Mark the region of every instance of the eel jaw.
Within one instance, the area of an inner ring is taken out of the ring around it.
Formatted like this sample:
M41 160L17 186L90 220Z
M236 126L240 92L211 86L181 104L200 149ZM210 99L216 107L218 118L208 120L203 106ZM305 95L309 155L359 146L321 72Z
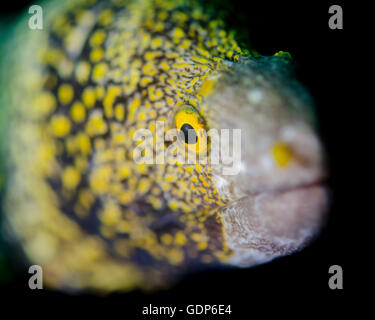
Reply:
M329 195L327 187L321 182L290 188L285 190L265 191L255 194L246 196L222 208L221 211L227 243L233 254L228 263L239 266L251 266L269 261L277 257L289 254L306 246L317 234L323 225L326 210L328 206Z

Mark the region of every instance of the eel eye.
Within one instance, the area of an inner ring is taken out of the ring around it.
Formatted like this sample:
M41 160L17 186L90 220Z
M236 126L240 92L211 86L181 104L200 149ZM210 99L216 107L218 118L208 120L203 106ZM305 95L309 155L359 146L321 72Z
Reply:
M179 109L175 115L175 124L178 131L179 129L179 138L182 143L184 143L188 150L193 151L196 153L206 152L207 148L207 135L205 129L205 122L203 118L193 106L185 105Z
M188 123L184 123L181 128L179 132L180 134L180 138L187 144L196 144L198 139L197 136L195 129L189 124Z

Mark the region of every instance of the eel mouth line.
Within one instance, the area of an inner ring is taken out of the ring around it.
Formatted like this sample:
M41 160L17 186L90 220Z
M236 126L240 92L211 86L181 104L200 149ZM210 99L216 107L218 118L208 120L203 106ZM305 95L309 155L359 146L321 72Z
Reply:
M255 192L249 193L237 199L225 204L222 208L225 208L236 204L237 203L251 198L255 200L260 197L265 196L280 196L284 194L288 194L302 192L308 192L312 190L319 190L323 192L328 193L329 189L327 185L327 178L321 178L323 179L318 179L309 183L306 183L299 185L287 187L275 189L268 189L260 190Z
M296 191L307 189L309 189L315 187L327 188L326 184L326 179L320 179L309 183L305 183L300 185L293 186L275 189L273 190L266 190L268 189L258 191L253 193L251 193L247 196L251 196L255 197L259 195L266 194L270 194L274 193L275 194L279 194Z
M228 242L233 250L239 250L239 255L241 250L245 248L252 249L257 248L255 251L260 253L264 263L264 253L271 254L267 259L278 256L288 248L288 253L303 247L316 236L325 222L326 215L329 204L329 191L327 186L323 180L317 180L313 182L285 188L280 188L276 190L267 190L247 195L232 202L223 208L222 214ZM254 250L247 252L251 255Z

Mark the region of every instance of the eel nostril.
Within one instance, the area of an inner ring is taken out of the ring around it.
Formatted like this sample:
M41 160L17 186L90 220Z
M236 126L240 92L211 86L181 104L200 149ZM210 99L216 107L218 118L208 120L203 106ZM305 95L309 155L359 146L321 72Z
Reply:
M274 144L271 148L271 152L274 160L279 167L286 167L290 162L293 158L293 151L289 144L279 141Z

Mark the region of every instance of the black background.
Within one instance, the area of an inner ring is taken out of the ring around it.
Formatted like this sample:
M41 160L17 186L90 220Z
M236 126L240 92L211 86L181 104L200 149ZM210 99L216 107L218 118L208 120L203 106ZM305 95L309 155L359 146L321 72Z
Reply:
M99 307L106 312L116 311L119 319L162 319L163 317L142 316L142 307L149 304L183 307L189 304L232 304L232 316L215 316L198 318L246 319L254 317L254 311L266 316L272 313L284 317L296 312L297 307L304 307L300 317L313 314L327 314L328 309L336 313L351 305L346 298L354 294L358 275L354 271L356 250L352 242L354 231L349 218L360 215L357 196L352 187L355 173L351 170L354 153L351 147L357 144L355 117L352 111L352 81L351 72L354 68L353 59L356 43L354 31L358 11L355 4L347 1L321 2L312 1L295 3L285 1L254 3L247 1L231 0L234 7L233 16L237 23L248 29L253 47L263 55L270 55L281 50L290 52L297 63L297 77L310 91L316 102L322 137L329 157L330 177L328 182L332 193L332 203L327 225L318 239L302 252L251 269L214 270L190 276L169 290L146 294L138 291L127 294L114 294L104 297L97 297L88 295L72 296L46 290L30 290L27 284L29 275L25 274L0 289L6 298L15 301L20 307L28 304L37 316L47 312L46 306L55 306L55 312L66 312L72 304L85 313L90 313ZM328 286L328 267L335 264L342 266L344 273L344 290L330 290ZM344 15L344 30L330 30L328 26L329 7L334 4L342 5ZM3 14L17 12L29 5L29 0L11 4ZM196 316L179 317L188 319Z

